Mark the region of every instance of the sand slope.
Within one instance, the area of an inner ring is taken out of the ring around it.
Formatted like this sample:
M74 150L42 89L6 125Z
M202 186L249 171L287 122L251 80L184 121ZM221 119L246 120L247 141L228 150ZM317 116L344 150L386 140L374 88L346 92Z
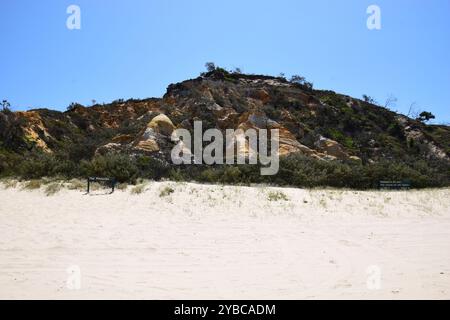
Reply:
M64 190L49 198L41 191L24 191L17 189L0 189L0 298L55 299L101 298L176 299L298 299L339 298L350 299L450 298L450 189L403 192L370 192L214 186L165 182L151 182L143 194L133 195L128 191L119 191L111 195L85 195L81 192ZM66 286L69 266L79 266L81 273L81 289L72 291ZM280 189L290 200L268 201L269 193ZM367 282L374 278L373 270L380 270L380 289L369 288ZM176 192L166 197L160 197L160 191L169 184Z

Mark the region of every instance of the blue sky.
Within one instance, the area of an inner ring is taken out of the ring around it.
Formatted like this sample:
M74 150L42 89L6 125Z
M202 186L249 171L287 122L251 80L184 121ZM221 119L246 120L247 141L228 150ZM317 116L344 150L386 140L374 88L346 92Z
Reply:
M99 102L108 102L120 98L161 97L169 84L197 76L204 68L204 62L211 61L226 68L240 67L245 72L277 75L283 71L286 75L301 74L314 83L316 88L328 89L358 97L366 93L382 103L392 93L398 98L396 110L406 112L413 101L420 109L432 111L437 117L437 122L450 122L450 0L444 0L341 0L269 0L130 0L124 1L102 0L49 0L45 1L1 0L0 38L2 45L0 52L0 99L9 99L14 110L23 110L40 107L63 110L73 101L89 105L93 99ZM375 4L381 8L382 30L367 30L367 6ZM75 4L81 8L81 30L66 29L67 6Z

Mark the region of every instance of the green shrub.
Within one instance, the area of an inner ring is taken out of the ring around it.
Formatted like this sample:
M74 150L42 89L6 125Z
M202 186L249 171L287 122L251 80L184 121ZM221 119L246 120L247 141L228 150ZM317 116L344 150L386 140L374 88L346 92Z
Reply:
M182 170L178 168L174 168L176 169L170 169L168 176L170 180L177 181L185 181L187 178Z
M69 180L68 189L82 190L86 188L85 178L89 176L114 177L118 182L135 184L138 179L155 179L167 178L177 181L193 181L247 185L253 183L266 183L284 186L307 187L330 187L363 189L374 188L380 180L411 180L413 188L438 187L450 187L450 164L446 159L423 158L426 146L418 142L412 144L380 131L375 137L376 145L380 152L393 155L391 160L380 160L369 164L370 154L367 148L362 149L362 163L342 161L323 161L297 154L280 158L280 170L275 176L260 176L260 165L218 165L214 166L198 165L172 166L162 160L146 156L131 156L124 154L109 154L96 156L91 160L72 161L57 153L51 154L33 151L21 156L0 149L0 177L19 178L23 180L35 180L45 177ZM371 139L371 136L358 135L354 136L355 142L338 128L328 130L332 137L349 147ZM404 152L409 145L409 152Z
M203 182L214 183L218 182L219 181L220 173L212 168L207 168L202 171L201 172L199 176L199 180Z
M234 184L242 182L242 175L240 170L239 167L235 166L226 166L224 170L222 175L220 179L223 183L227 183Z
M167 177L170 171L170 167L161 160L147 156L138 156L135 160L135 164L137 169L139 173L139 177L150 179L158 180L164 177Z
M100 155L93 158L91 162L85 163L86 170L89 176L109 177L113 177L119 182L124 182L129 181L136 178L139 172L138 168L131 158L127 155L117 154L112 153L104 155Z

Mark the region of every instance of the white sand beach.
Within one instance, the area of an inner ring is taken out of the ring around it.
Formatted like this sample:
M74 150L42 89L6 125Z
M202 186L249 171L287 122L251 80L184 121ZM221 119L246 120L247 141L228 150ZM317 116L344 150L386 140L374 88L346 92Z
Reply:
M63 190L52 196L46 196L42 190L26 191L18 187L6 189L0 185L0 299L323 299L450 299L450 189L415 191L359 191L284 189L279 188L216 186L169 182L149 182L144 192L136 195L127 190L108 195L86 195L81 191ZM68 269L74 267L80 270L80 289L67 287ZM167 185L175 191L167 196L159 195Z

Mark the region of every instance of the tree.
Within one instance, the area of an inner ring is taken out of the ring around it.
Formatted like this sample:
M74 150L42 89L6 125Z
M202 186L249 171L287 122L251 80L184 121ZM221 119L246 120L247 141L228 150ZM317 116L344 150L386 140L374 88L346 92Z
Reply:
M84 107L80 104L75 102L73 102L67 107L67 111L73 111L77 108L80 107Z
M364 101L367 103L373 104L377 104L376 103L375 99L370 96L369 96L365 94L362 95Z
M2 112L5 113L10 113L11 111L10 107L10 103L5 99L6 100L3 100L1 104L2 106Z
M419 114L419 113L416 109L416 102L412 102L409 107L407 115L407 117L412 118L418 118Z
M290 80L291 83L297 84L301 86L305 89L308 90L312 90L313 88L313 83L311 82L306 81L305 77L298 75L293 75Z
M234 73L238 74L242 74L242 69L238 67L237 66L234 70Z
M386 100L384 107L387 108L391 109L395 107L398 99L393 95L391 93Z
M431 112L423 111L423 113L422 111L417 119L417 120L423 122L427 122L431 120L431 119L435 119L435 117Z
M305 81L303 85L304 85L304 87L308 90L312 90L313 88L313 83L311 82Z
M212 62L208 62L204 64L206 65L205 66L208 72L211 72L216 70L216 67L214 63Z
M304 77L297 75L293 75L290 80L290 82L295 83L302 85L305 84L306 80L305 77Z
M22 128L26 120L10 110L10 104L7 100L3 100L0 104L3 107L0 111L0 143L11 148L18 148L23 145L23 135Z

